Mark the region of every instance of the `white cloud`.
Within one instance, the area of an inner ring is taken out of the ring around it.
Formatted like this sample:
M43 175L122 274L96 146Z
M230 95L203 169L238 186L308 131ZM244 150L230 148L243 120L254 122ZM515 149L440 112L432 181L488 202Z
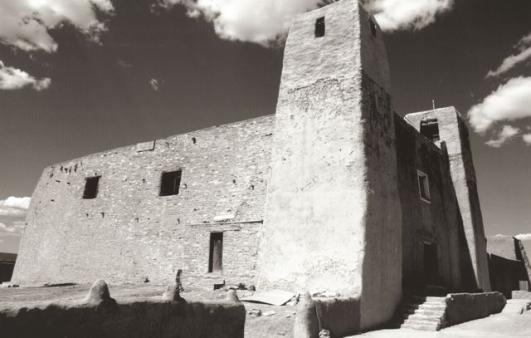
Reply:
M95 8L106 13L112 13L113 7L110 0L1 0L0 5L0 42L7 45L13 46L25 51L40 50L53 53L57 48L57 44L50 35L48 31L59 26L63 22L69 22L97 41L98 34L105 29L105 25L96 18Z
M518 53L511 55L503 60L501 64L496 70L492 70L488 72L487 77L496 77L501 75L507 72L516 66L526 61L531 59L531 33L521 39L517 45L514 48L518 50Z
M29 206L31 199L30 197L15 197L11 196L4 200L0 200L0 216L15 217L24 217Z
M287 32L290 23L294 16L309 10L317 8L320 4L331 1L314 0L188 0L159 0L161 4L167 7L178 4L187 7L189 17L198 17L202 16L208 21L213 23L216 33L221 37L227 39L253 42L263 44L267 44ZM451 9L453 5L453 0L365 0L367 9L376 14L376 18L383 29L391 31L402 29L420 29L435 21L437 15Z
M531 133L529 134L525 134L522 136L523 140L526 145L531 146Z
M524 118L531 117L531 77L518 77L510 80L506 83L500 86L480 103L472 107L468 113L470 122L475 130L480 133L484 133L497 122L506 120L510 121Z
M25 223L20 221L15 221L10 224L6 225L5 223L0 222L0 237L6 237L8 236L13 237L11 236L19 237L22 232L25 226Z
M12 226L8 226L3 223L0 223L0 231L2 231L12 233L16 231L16 228Z
M35 90L39 91L45 89L49 87L51 83L51 79L47 78L37 79L32 76L26 72L22 70L12 67L5 66L3 62L0 59L0 90L13 90L18 89L29 86L33 87Z
M519 240L531 240L531 234L519 234L514 237L518 239Z
M438 15L451 10L454 4L454 0L417 0L413 1L409 0L367 0L367 8L372 12L376 13L375 16L381 28L386 31L407 30L419 30L435 22Z
M154 78L150 80L149 83L151 87L154 91L158 91L160 88L160 84L158 80Z
M498 148L502 146L506 141L514 137L519 134L520 130L517 128L507 125L505 125L499 133L498 132L497 138L487 141L486 144L487 145L491 147Z
M529 34L525 36L519 41L515 47L517 49L521 51L525 49L529 46L531 45L531 33L529 33Z

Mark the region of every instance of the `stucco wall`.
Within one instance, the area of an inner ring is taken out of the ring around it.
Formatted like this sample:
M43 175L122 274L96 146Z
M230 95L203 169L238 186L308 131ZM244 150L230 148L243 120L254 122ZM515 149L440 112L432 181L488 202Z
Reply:
M400 190L400 198L402 207L403 279L406 288L415 289L423 285L426 281L424 266L424 243L432 243L437 247L438 269L438 284L452 290L461 291L474 289L475 282L473 271L464 233L456 195L451 179L448 159L444 144L441 150L429 140L420 134L399 116L395 116L395 123L397 136L398 178ZM430 202L422 200L419 193L418 170L428 175L429 184Z
M266 211L259 253L258 267L260 287L279 287L294 291L305 290L333 290L337 292L357 294L361 293L361 279L364 244L364 223L366 211L366 189L364 179L366 173L360 105L361 75L360 67L357 9L348 1L333 4L299 16L292 25L286 45L274 134L271 178L267 193ZM321 38L314 38L315 21L324 15L326 24L326 35Z
M263 217L266 183L269 170L273 115L211 128L158 140L152 143L126 147L84 157L48 167L44 171L33 196L13 278L14 283L33 284L72 282L85 282L100 278L113 282L141 282L145 280L165 282L174 280L177 269L183 269L183 280L204 276L210 276L212 283L222 281L252 283L257 249L257 234ZM208 274L209 236L210 231L224 231L223 274ZM179 195L159 197L161 172L182 169L182 177ZM82 199L86 177L101 175L98 197L94 199Z
M469 294L464 293L460 294L452 294L447 296L446 301L447 305L445 314L446 326L450 326L472 320L486 317L492 314L501 312L506 304L506 299L500 292L490 292L489 293Z
M274 133L271 180L268 189L264 227L261 239L258 262L260 286L285 288L296 291L305 290L327 290L352 298L361 297L360 327L370 327L390 318L400 298L401 289L400 248L400 210L396 177L396 158L393 121L391 112L389 72L381 33L376 25L372 34L370 18L359 6L358 2L349 0L335 3L297 17L291 28L287 42ZM316 19L325 17L326 33L323 38L315 38L314 33Z
M454 107L447 107L428 111L408 114L404 118L419 131L422 120L436 118L438 122L441 141L437 142L437 146L444 140L448 149L451 175L458 202L471 259L475 274L477 288L487 291L490 290L490 285L486 246L486 240L479 198L477 190L477 183L467 128L465 123Z

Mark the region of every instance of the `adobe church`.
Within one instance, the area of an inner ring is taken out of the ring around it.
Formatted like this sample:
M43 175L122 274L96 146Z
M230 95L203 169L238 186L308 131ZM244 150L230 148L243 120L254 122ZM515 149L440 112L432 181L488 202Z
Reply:
M467 127L461 115L452 107L408 114L403 118L393 112L389 66L381 30L356 0L342 0L298 16L292 24L286 44L276 114L214 127L116 149L46 167L33 194L12 282L22 285L41 285L47 283L89 283L101 278L111 283L170 283L180 269L184 286L212 289L216 283L255 285L258 290L281 289L296 292L308 290L327 291L358 301L360 328L369 328L390 319L404 292L436 286L449 292L490 290L485 238Z

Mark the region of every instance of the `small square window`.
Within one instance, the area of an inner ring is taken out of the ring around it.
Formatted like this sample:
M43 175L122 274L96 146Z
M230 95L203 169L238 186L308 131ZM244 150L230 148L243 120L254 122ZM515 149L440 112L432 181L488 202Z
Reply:
M166 196L177 195L179 192L182 170L170 172L163 172L161 176L160 196Z
M323 17L316 19L315 28L315 36L316 38L323 37L325 34L325 18Z
M430 192L429 181L428 175L418 170L417 172L419 193L421 200L422 200L429 203L431 200Z
M83 199L94 199L97 197L98 193L100 176L96 176L94 177L90 177L86 178L84 191L83 195Z

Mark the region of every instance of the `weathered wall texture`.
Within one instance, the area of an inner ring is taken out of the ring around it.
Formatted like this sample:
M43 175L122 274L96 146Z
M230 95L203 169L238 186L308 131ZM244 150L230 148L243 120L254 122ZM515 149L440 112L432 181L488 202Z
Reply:
M465 293L448 295L446 299L447 305L445 314L446 318L446 326L450 326L472 320L486 317L492 314L498 313L502 311L506 303L505 297L500 292L487 292L489 293L473 294L467 294Z
M448 107L434 110L405 115L405 120L419 131L422 120L436 118L438 122L441 141L445 142L448 150L451 174L459 206L469 250L474 269L477 287L486 291L490 290L490 286L486 248L486 241L479 199L475 172L467 128L464 121L454 107Z
M528 237L524 238L517 236L515 239L515 243L517 251L517 258L523 263L527 275L528 287L531 291L531 238Z
M366 211L365 160L361 125L361 78L359 54L359 31L357 13L353 2L343 2L325 7L298 17L291 27L285 50L284 63L275 123L272 164L272 175L268 190L264 230L261 238L259 258L260 285L286 288L291 290L320 289L356 294L360 294L364 244L364 223ZM324 16L326 21L326 35L321 38L314 38L315 20ZM342 8L345 3L353 8Z
M358 1L342 1L300 16L293 23L287 42L275 126L272 161L272 176L268 187L264 228L261 239L258 264L260 286L286 288L292 290L328 290L350 297L361 296L361 327L372 326L390 318L401 294L400 243L400 210L397 187L393 121L390 107L388 67L381 34L375 24L371 30L369 17L359 6ZM320 38L314 36L315 21L323 17L326 24L326 35Z
M85 282L100 278L113 282L141 282L145 280L165 282L174 280L177 269L183 269L183 280L191 282L206 275L211 283L226 281L251 283L253 279L257 247L257 234L263 217L266 183L269 170L273 116L264 117L202 130L155 141L148 147L144 144L122 148L85 157L46 168L34 193L13 279L14 283L33 284L72 282ZM212 231L224 233L223 273L208 274L209 236ZM182 169L182 177L179 195L159 197L161 172ZM86 177L101 175L98 197L94 199L82 199ZM227 221L216 222L221 218Z
M493 290L503 293L506 298L511 298L511 294L513 290L518 290L520 286L520 281L527 281L527 275L523 263L518 260L507 259L493 254L489 254L489 267L491 286Z
M121 303L111 307L68 304L51 304L47 306L39 307L22 308L0 311L0 330L2 337L32 338L36 337L121 338L148 338L152 337L185 338L243 338L246 311L242 304L218 303L142 301Z
M528 270L526 270L525 253L520 240L512 236L500 235L496 235L488 238L489 268L491 284L492 289L503 293L507 298L511 298L511 292L514 290L520 290L520 282L529 282Z
M397 150L400 196L402 208L403 274L404 287L408 289L417 289L428 282L425 274L424 249L424 243L434 244L437 252L438 270L437 285L443 286L450 290L474 290L474 276L456 196L452 182L446 149L443 144L441 150L432 142L420 134L399 116L395 116L395 122L397 138ZM430 195L431 199L428 203L420 198L417 170L419 170L428 175Z

